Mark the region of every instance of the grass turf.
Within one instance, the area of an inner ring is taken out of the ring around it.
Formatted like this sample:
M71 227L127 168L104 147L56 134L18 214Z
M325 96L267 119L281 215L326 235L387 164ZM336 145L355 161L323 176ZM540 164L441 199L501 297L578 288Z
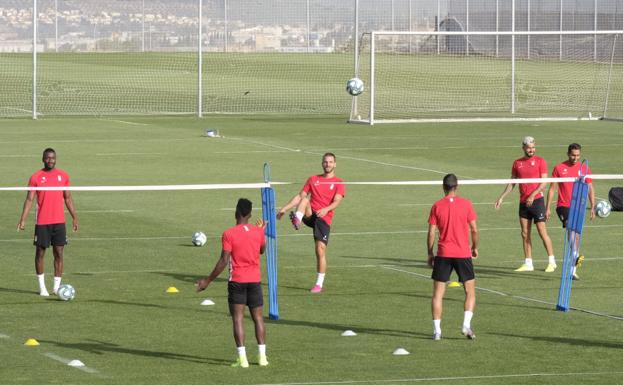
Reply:
M357 381L373 384L428 382L445 376L454 382L475 384L616 383L622 376L623 325L620 320L578 311L556 312L548 302L556 302L560 273L544 274L546 256L538 238L534 242L536 272L519 274L511 271L523 261L516 211L517 197L514 192L497 213L492 204L504 186L464 186L458 192L475 202L481 231L481 257L476 261L477 305L473 325L479 339L470 342L460 335L463 296L460 289L447 290L443 323L444 341L431 342L429 269L425 265L427 215L431 204L442 195L439 187L348 186L345 200L337 210L328 251L329 268L323 294L308 294L316 273L310 230L294 231L286 220L279 223L279 285L281 320L267 323L269 368L231 369L235 352L227 306L225 273L203 294L195 294L193 282L211 270L220 251L220 232L233 224L233 206L240 195L254 200L256 217L260 216L260 191L102 192L74 192L81 227L66 249L64 281L77 287L77 299L68 303L37 297L31 244L33 215L24 234L15 231L25 193L3 192L0 201L0 261L5 269L0 287L3 304L0 345L2 383L126 384L211 383L227 384L334 383ZM129 185L261 182L263 162L271 162L273 179L294 184L275 187L279 206L299 190L306 177L320 171L321 154L328 150L337 153L337 175L348 181L439 180L448 171L462 178L506 178L513 160L521 156L520 141L525 134L537 137L537 153L547 159L550 169L565 158L566 146L575 140L584 146L583 155L596 173L618 173L617 156L623 142L619 123L603 122L354 126L343 124L344 117L275 117L234 116L204 118L154 118L0 120L0 168L4 186L22 186L40 165L41 150L51 145L58 151L58 167L69 172L74 185ZM623 230L623 217L617 213L587 224L583 244L586 261L579 273L583 280L574 283L571 306L621 318L619 270L623 259L618 248ZM560 265L563 234L556 218L548 224ZM247 351L252 364L257 356L251 321L247 319ZM191 246L190 235L200 229L210 237L203 249ZM81 359L95 374L68 367L57 359ZM596 181L596 195L603 198L617 181ZM205 127L218 128L225 137L216 139L201 137ZM52 255L45 257L48 287L51 283ZM42 345L32 348L21 345L28 338L36 338ZM358 337L339 337L346 328L357 331ZM399 346L412 353L401 357L391 354ZM206 297L217 302L212 308L198 305ZM165 294L169 285L181 289L179 294Z

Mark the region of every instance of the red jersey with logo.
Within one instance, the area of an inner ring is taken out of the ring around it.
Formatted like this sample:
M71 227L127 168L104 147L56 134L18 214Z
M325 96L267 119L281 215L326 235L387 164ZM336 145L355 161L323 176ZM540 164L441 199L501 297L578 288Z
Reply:
M477 219L477 216L473 208L471 201L457 196L452 197L445 197L436 202L431 208L428 223L438 227L439 233L437 256L451 258L471 258L471 247L469 238L470 232L469 223Z
M529 158L525 157L515 160L512 169L512 176L518 179L533 178L540 178L543 174L547 175L548 173L547 162L542 158L536 155ZM520 203L525 203L530 194L536 190L539 187L540 183L519 183L520 199ZM536 199L543 197L543 193L539 193L533 198Z
M260 261L260 253L261 247L265 245L264 229L250 224L239 224L225 231L222 236L222 249L227 252L231 253L229 268L230 272L229 281L241 283L254 283L261 282Z
M36 224L41 225L65 223L64 206L64 191L36 191L38 207ZM68 174L62 170L54 168L54 169L47 171L43 169L36 172L30 177L28 187L60 187L69 186L70 182Z
M575 165L571 165L568 161L566 161L556 165L552 173L552 177L578 177L580 172L581 162L577 162ZM557 207L570 207L573 189L573 182L562 182L558 184L558 194ZM582 167L582 175L591 174L591 169L587 166Z
M311 193L311 198L310 203L312 211L316 212L321 209L330 205L333 201L336 194L340 194L343 198L345 195L345 186L342 179L335 177L327 178L321 175L315 175L308 178L303 188L304 193ZM330 226L334 214L334 210L330 210L322 219Z

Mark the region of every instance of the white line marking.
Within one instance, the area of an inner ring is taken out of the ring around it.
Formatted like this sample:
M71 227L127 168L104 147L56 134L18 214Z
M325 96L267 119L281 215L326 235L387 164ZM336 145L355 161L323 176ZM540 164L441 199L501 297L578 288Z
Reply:
M401 207L416 206L432 206L434 202L429 202L431 203L407 203L399 204L397 205ZM493 206L495 202L480 202L476 203L472 202L472 205L489 205ZM505 205L510 204L513 202L504 202L501 204Z
M8 339L11 337L5 334L1 334L0 332L0 339Z
M476 289L498 295L521 300L555 306L557 305L554 303L538 299L516 295L506 293L489 289L476 286ZM570 309L594 315L612 319L619 320L623 321L623 317L615 316L606 313L602 313L575 307L570 307ZM401 272L412 275L429 280L430 280L430 275L426 275L401 269L396 268L389 265L381 266L386 269Z
M227 137L227 139L252 144L269 147L275 148L283 150L290 152L299 152L302 150L293 148L276 145L270 144L268 143L258 142L242 138L234 137Z
M150 124L143 123L133 122L121 120L111 119L100 119L98 120L114 122L131 125L133 125L147 126Z
M470 376L448 377L411 378L391 379L352 380L323 381L305 382L279 383L254 384L257 385L306 385L357 384L380 383L416 382L451 381L458 381L484 379L522 378L525 377L557 377L584 376L617 375L623 373L623 371L614 371L612 372L584 372L562 373L530 373L508 374L490 375Z
M118 210L80 210L81 213L128 213L135 212L135 210L120 209Z
M37 155L0 155L0 158L39 158L39 156Z
M43 355L47 357L67 365L71 360L66 359L57 355L53 353L43 353ZM86 366L71 366L73 367L88 373L94 374L98 373L98 371L92 368L90 368Z
M153 156L158 155L156 156L164 155L164 153L97 153L96 156L143 156L141 155Z

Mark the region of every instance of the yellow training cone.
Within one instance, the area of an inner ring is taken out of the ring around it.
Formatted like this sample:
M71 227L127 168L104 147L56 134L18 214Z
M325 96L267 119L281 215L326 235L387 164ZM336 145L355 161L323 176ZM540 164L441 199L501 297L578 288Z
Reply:
M40 345L38 341L37 340L33 338L29 338L24 344L26 346L38 346Z
M175 287L170 287L166 289L166 292L169 293L177 293L180 291Z
M447 287L452 288L460 287L461 286L459 282L453 281L448 283Z

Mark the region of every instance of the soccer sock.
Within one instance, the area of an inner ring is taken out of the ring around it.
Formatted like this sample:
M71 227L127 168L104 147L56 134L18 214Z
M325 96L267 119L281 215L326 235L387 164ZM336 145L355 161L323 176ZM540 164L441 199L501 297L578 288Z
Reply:
M524 263L525 265L529 266L533 266L532 258L525 258Z
M302 221L303 217L304 217L304 213L300 212L301 211L297 211L295 214L296 218Z
M46 286L45 288L44 274L37 274L38 281L40 290L42 292L47 291Z
M437 334L441 334L441 320L439 319L437 320L433 320L434 332L435 333Z
M266 346L265 344L262 344L258 345L258 352L260 356L265 356L266 354Z
M473 316L473 312L471 311L465 311L464 314L463 328L471 328L471 320Z
M549 259L549 263L552 264L556 264L555 257L556 256L551 255L547 258Z
M317 285L321 287L323 286L324 279L325 277L325 273L319 273L317 274L317 278L316 285Z
M241 347L237 347L237 351L239 358L244 359L242 358L246 359L246 350L245 346L239 346Z
M62 277L59 277L55 276L54 278L53 291L56 293L58 290L60 286Z
M574 266L572 272L573 276L574 275L576 274L577 266Z

